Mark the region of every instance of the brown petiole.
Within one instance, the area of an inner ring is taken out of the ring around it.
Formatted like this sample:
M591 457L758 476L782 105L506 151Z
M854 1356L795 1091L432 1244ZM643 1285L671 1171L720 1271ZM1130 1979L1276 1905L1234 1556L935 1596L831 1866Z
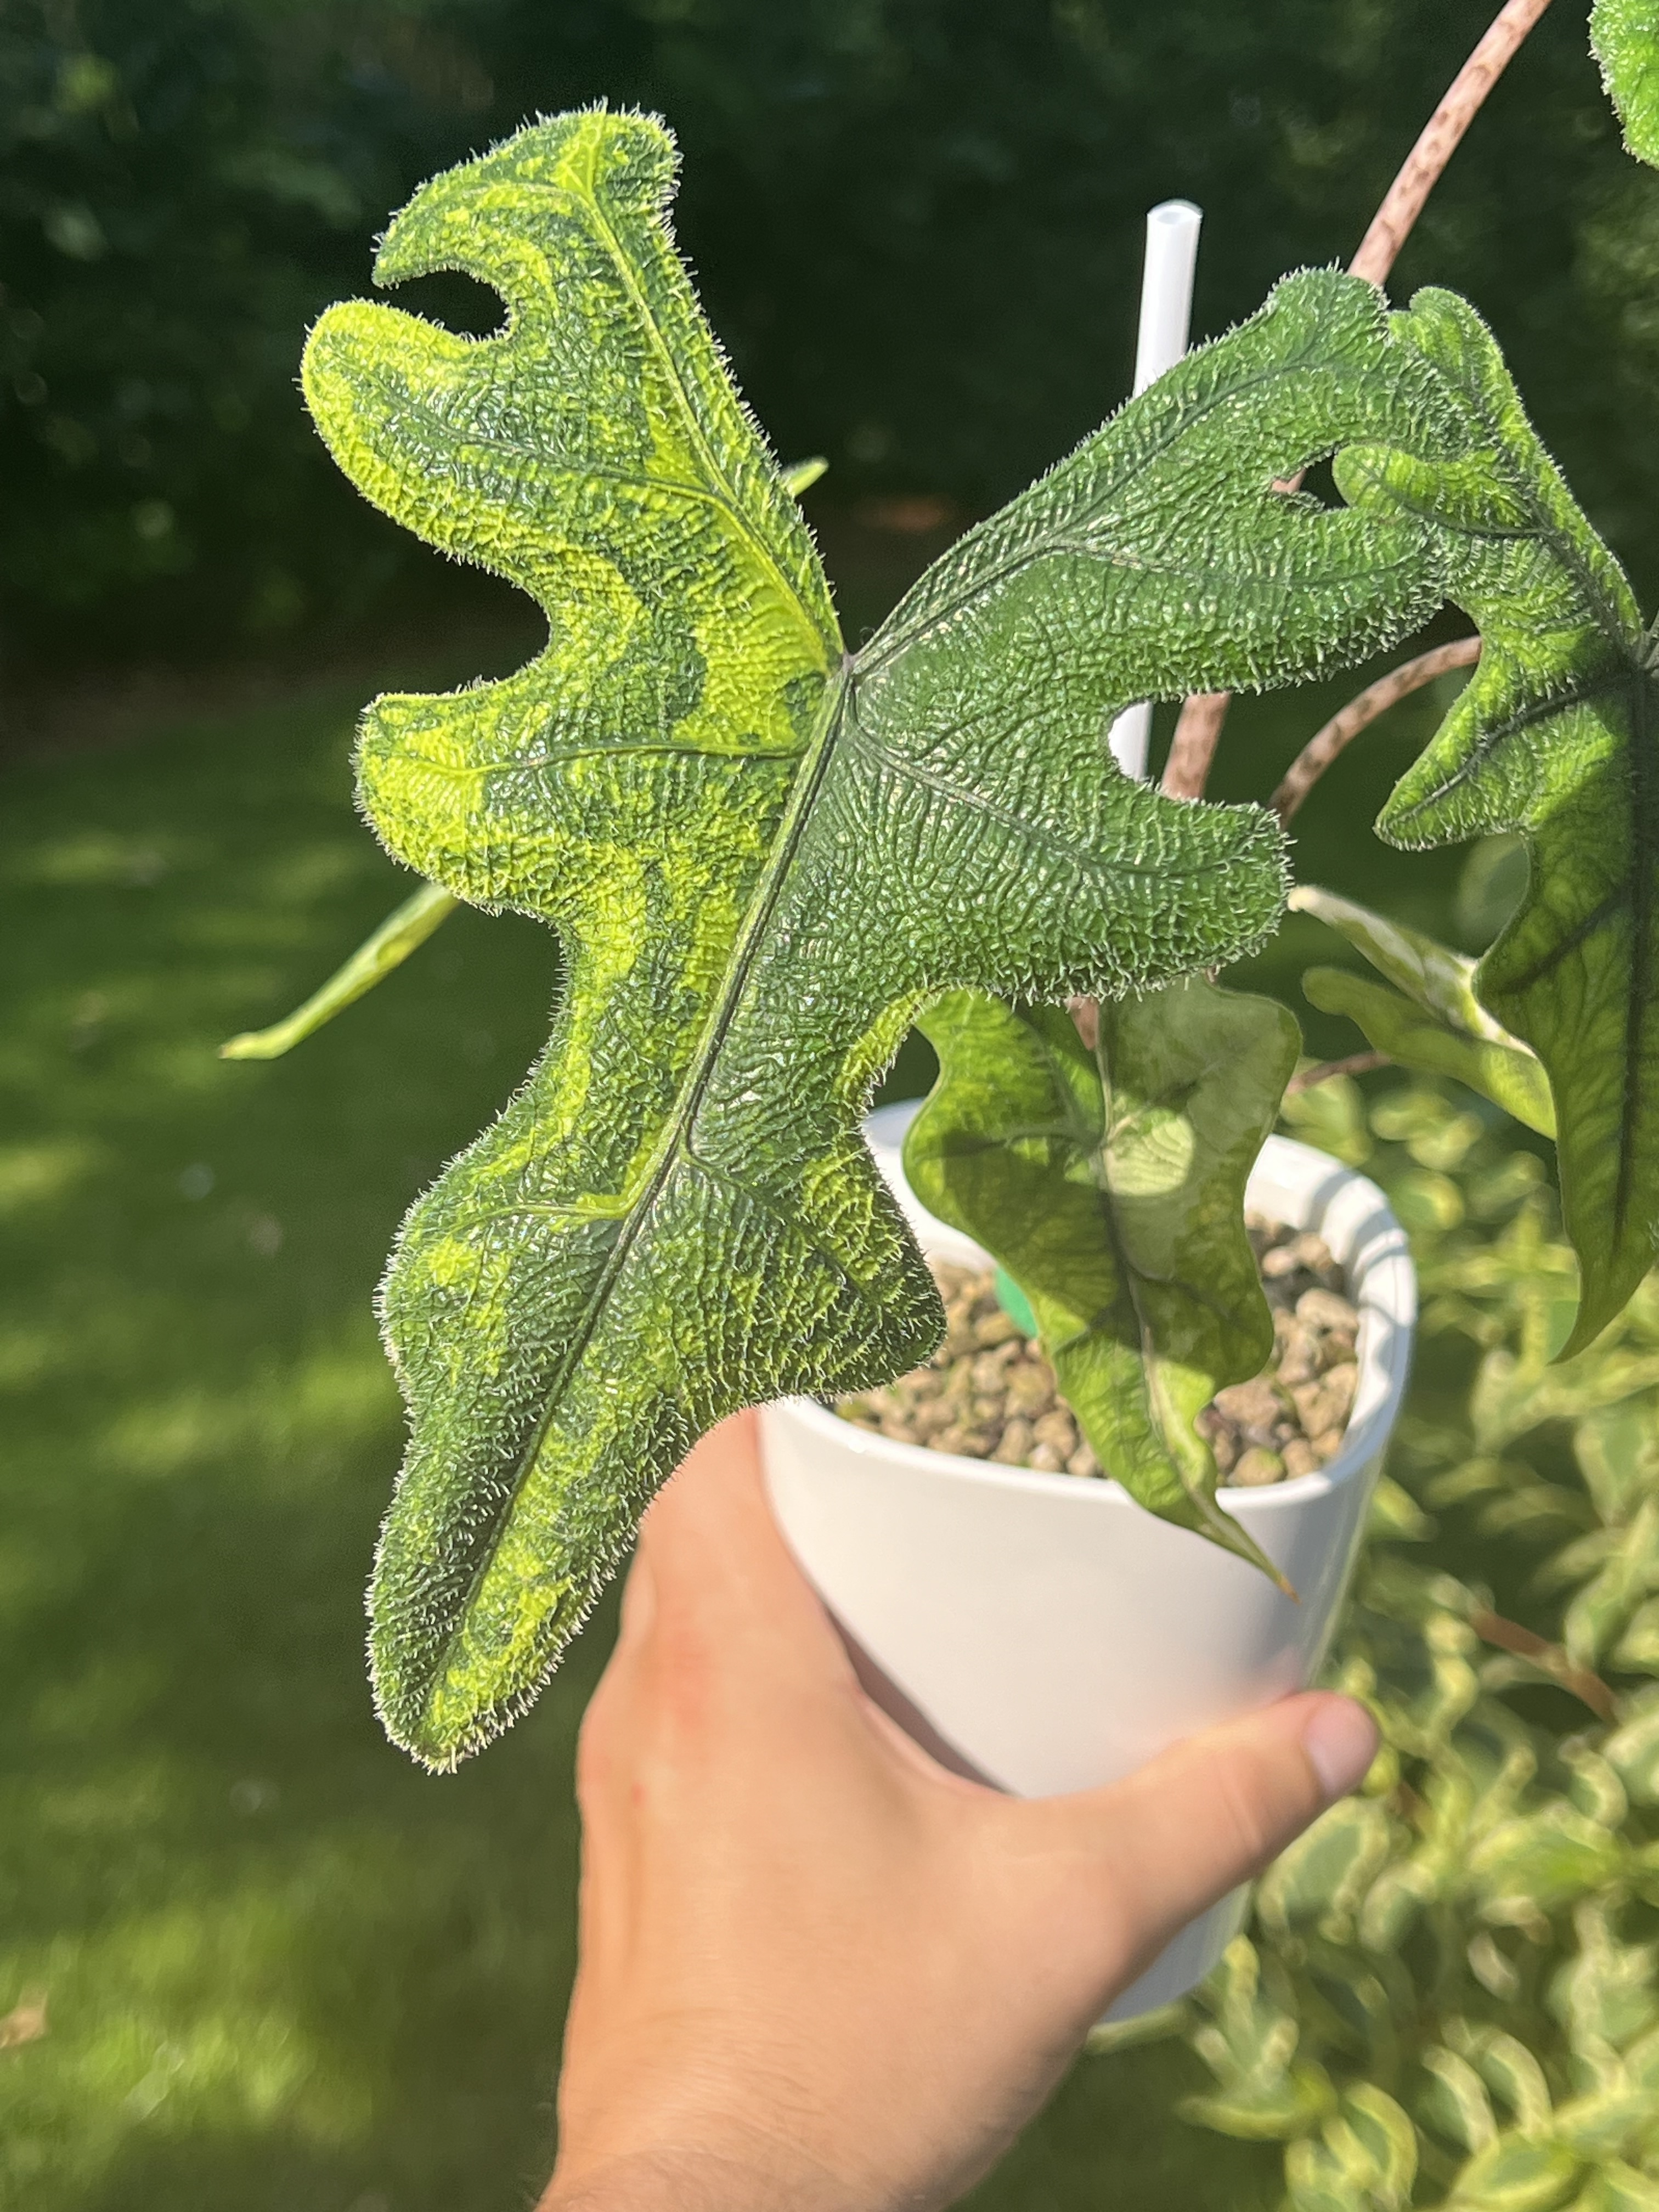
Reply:
M1598 1674L1574 1662L1563 1647L1486 1607L1477 1607L1468 1614L1469 1625L1480 1639L1534 1664L1606 1722L1614 1718L1617 1708L1614 1692Z
M1422 653L1368 686L1319 730L1288 769L1269 802L1286 827L1323 773L1358 735L1399 701L1451 670L1472 665L1480 657L1481 641L1472 635Z
M1357 1076L1394 1064L1390 1055L1381 1051L1369 1050L1310 1066L1292 1076L1285 1087L1285 1097L1294 1095L1340 1076Z
M1350 265L1351 272L1379 285L1386 279L1438 179L1498 77L1549 4L1549 0L1507 0L1450 85L1389 189ZM1202 797L1231 696L1224 692L1192 695L1182 707L1161 786L1167 795L1188 799Z

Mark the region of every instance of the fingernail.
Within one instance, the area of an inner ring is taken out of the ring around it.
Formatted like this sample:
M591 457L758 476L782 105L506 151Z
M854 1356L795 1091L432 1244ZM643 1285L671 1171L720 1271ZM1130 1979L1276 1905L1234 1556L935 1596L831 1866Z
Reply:
M1365 1708L1350 1698L1333 1696L1321 1700L1310 1714L1303 1731L1303 1747L1319 1779L1328 1804L1349 1793L1363 1780L1375 1756L1379 1741L1378 1729Z

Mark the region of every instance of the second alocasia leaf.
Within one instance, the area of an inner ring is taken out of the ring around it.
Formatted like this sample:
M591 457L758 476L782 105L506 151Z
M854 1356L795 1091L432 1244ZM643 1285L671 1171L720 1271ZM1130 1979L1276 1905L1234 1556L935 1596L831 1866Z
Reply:
M1266 1566L1262 1555L1215 1500L1218 1469L1194 1421L1218 1389L1255 1376L1273 1352L1273 1328L1243 1218L1246 1180L1273 1122L1299 1051L1298 1027L1285 1007L1191 977L1161 991L1103 1006L1092 1051L1064 1008L1011 1006L969 991L950 994L920 1024L940 1056L939 1079L908 1133L906 1176L927 1209L975 1238L1012 1273L1030 1303L1060 1389L1104 1469L1149 1509Z
M1336 475L1346 496L1375 512L1428 521L1441 549L1448 593L1480 624L1482 657L1434 740L1396 787L1376 826L1398 845L1419 848L1512 830L1525 837L1531 861L1526 896L1474 971L1480 1002L1540 1060L1552 1092L1564 1220L1582 1267L1582 1304L1566 1352L1580 1350L1617 1314L1653 1262L1659 1224L1659 699L1653 645L1625 574L1577 507L1529 423L1495 343L1473 309L1449 292L1425 290L1394 327L1434 370L1462 420L1459 459L1447 466L1400 451L1357 449L1340 456Z
M547 920L565 945L565 985L550 1044L515 1098L410 1214L383 1290L384 1328L410 1408L411 1438L370 1594L374 1682L388 1729L423 1760L446 1765L487 1739L531 1698L625 1548L643 1505L696 1436L732 1408L785 1393L868 1388L927 1355L942 1324L932 1282L858 1135L869 1093L916 1012L956 987L1051 997L1152 984L1240 954L1273 927L1283 902L1282 841L1260 810L1178 805L1115 774L1101 735L1116 709L1144 696L1280 680L1364 653L1422 617L1436 597L1417 520L1330 511L1273 489L1306 461L1356 438L1449 451L1434 383L1391 339L1372 289L1328 272L1290 280L1252 322L1196 355L934 566L872 640L848 655L804 522L727 376L667 231L672 143L650 119L592 111L544 123L424 188L389 228L376 270L381 283L454 266L498 288L508 305L502 331L475 341L386 307L353 301L322 317L306 355L307 399L337 460L370 498L433 543L509 578L547 611L547 650L506 681L442 697L384 697L368 713L358 751L362 804L392 854L457 896Z

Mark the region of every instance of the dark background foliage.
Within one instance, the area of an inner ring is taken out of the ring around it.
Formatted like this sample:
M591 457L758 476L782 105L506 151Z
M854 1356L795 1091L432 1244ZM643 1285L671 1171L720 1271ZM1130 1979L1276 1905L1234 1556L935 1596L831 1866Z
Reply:
M457 598L470 586L356 502L307 430L293 380L304 326L328 299L367 288L370 237L420 179L543 112L602 96L665 113L684 149L679 230L746 389L781 452L830 457L830 507L918 493L982 511L1096 423L1126 387L1144 207L1179 192L1206 208L1196 327L1212 333L1251 309L1285 268L1346 258L1399 160L1487 15L1478 0L0 0L0 633L13 672L117 658L198 659ZM1623 158L1588 54L1582 9L1561 0L1523 51L1451 171L1398 272L1401 292L1429 280L1463 289L1493 319L1541 426L1597 520L1639 570L1659 574L1659 449L1648 430L1659 389L1659 185ZM470 328L489 327L495 301L458 277L407 288L410 301Z

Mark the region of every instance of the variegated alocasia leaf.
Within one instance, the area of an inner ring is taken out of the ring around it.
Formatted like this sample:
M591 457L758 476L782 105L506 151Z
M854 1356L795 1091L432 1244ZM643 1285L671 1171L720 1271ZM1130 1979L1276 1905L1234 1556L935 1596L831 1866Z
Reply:
M672 143L652 120L594 111L546 122L425 187L389 228L376 270L382 283L456 266L504 294L506 326L478 340L362 301L322 317L304 362L306 397L337 460L368 496L434 544L510 578L547 611L547 650L507 680L444 697L383 697L364 718L358 757L362 805L393 854L458 896L544 918L565 943L565 988L549 1048L501 1118L411 1211L383 1289L382 1319L410 1410L411 1438L371 1589L373 1669L387 1727L422 1759L444 1765L483 1741L530 1698L627 1545L640 1510L698 1433L733 1407L782 1393L868 1388L927 1355L943 1319L929 1277L858 1135L870 1091L918 1009L958 986L1040 997L1121 991L1235 957L1271 929L1283 904L1283 845L1261 811L1175 804L1115 772L1100 733L1134 699L1282 679L1364 653L1419 620L1436 597L1419 522L1327 510L1272 488L1311 458L1357 438L1449 452L1433 378L1391 340L1372 288L1328 272L1290 280L1253 321L1194 356L935 565L864 648L847 655L805 528L702 320L667 229Z
M1313 1006L1356 1021L1371 1045L1402 1066L1455 1079L1474 1088L1539 1133L1554 1135L1554 1112L1547 1079L1536 1056L1486 1012L1474 993L1476 962L1407 925L1393 921L1324 889L1302 884L1291 892L1289 905L1328 924L1361 951L1394 988L1343 969L1319 966L1304 972L1302 988Z
M1627 149L1638 159L1659 167L1659 12L1652 0L1596 0L1590 15L1591 40L1607 89L1622 123Z
M1527 420L1496 345L1474 311L1451 294L1427 290L1394 323L1398 336L1436 368L1463 419L1463 458L1445 467L1377 447L1340 456L1337 478L1346 495L1377 515L1415 516L1434 526L1443 549L1447 592L1479 623L1484 641L1480 661L1434 740L1396 787L1376 826L1396 845L1421 848L1506 830L1523 834L1531 855L1528 896L1475 969L1480 1002L1540 1059L1553 1091L1564 1218L1583 1271L1580 1311L1565 1352L1580 1350L1615 1316L1654 1261L1659 1206L1659 717L1652 646L1626 576L1577 508Z
M1300 1039L1294 1018L1276 1001L1232 993L1192 976L1162 990L1103 1005L1093 1051L1061 1008L1010 1006L972 991L954 992L925 1012L920 1024L940 1057L939 1079L908 1131L903 1157L908 1182L928 1210L975 1238L1006 1267L1029 1299L1057 1381L1103 1468L1146 1507L1274 1571L1235 1520L1215 1504L1218 1466L1194 1421L1218 1389L1259 1373L1273 1351L1273 1326L1243 1220L1244 1187L1296 1065Z

